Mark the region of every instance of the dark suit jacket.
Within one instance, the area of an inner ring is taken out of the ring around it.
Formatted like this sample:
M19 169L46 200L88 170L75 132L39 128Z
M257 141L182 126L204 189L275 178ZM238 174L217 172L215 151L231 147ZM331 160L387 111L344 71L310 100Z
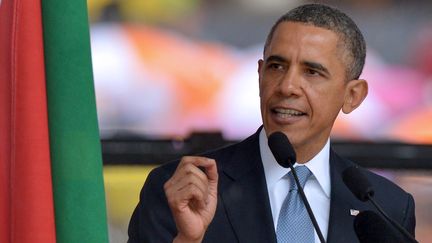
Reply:
M276 243L276 238L262 162L259 147L259 128L258 132L241 142L203 155L216 160L219 174L218 195L217 209L213 220L209 226L203 242L228 243L235 242L254 243ZM171 242L177 231L162 187L175 171L178 161L163 165L150 173L140 194L140 201L133 214L129 226L129 243L135 243L141 242L152 243ZM341 175L345 168L352 166L353 162L341 158L332 150L330 154L331 196L329 224L327 242L332 243L358 242L353 226L354 217L350 213L350 209L365 210L374 210L371 204L359 201L343 183ZM414 203L413 197L388 180L369 171L364 171L375 189L375 198L391 218L398 222L414 235L415 224Z

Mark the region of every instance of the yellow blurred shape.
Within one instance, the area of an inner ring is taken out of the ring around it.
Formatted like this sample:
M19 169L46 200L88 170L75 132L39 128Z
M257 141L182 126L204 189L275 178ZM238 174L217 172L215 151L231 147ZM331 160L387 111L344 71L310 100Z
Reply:
M120 5L119 5L122 15L127 16L132 19L139 20L145 20L153 22L155 21L158 22L173 21L178 18L190 14L196 10L200 1L198 0L143 0L128 0L126 1L122 1Z
M139 200L139 193L149 173L155 166L120 166L115 165L111 166L105 166L103 167L105 187L108 217L111 224L120 225L127 225L131 215Z
M112 3L112 0L88 0L87 3L88 12L89 18L93 21L98 20L104 8L108 6L108 5Z
M128 0L123 0L119 1L113 0L88 0L87 5L90 19L94 21L98 20L102 14L103 11L110 6L118 9L121 19L156 22L167 22L174 21L179 18L185 17L193 13L198 10L201 0Z

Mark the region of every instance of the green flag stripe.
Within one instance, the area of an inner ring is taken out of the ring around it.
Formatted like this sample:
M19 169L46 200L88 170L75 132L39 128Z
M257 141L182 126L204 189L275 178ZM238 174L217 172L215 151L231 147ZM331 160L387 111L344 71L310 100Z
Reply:
M42 0L47 90L50 139L55 209L57 242L90 242L95 243L108 241L105 199L103 184L101 151L98 128L91 61L90 42L86 1L78 0L70 1Z

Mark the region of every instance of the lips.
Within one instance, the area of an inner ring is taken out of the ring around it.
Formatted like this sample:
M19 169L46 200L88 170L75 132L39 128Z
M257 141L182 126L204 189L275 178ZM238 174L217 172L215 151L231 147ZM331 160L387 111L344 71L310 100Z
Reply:
M279 117L282 118L300 117L301 116L306 115L306 113L294 109L288 108L273 108L275 109L271 109L272 113L273 113Z

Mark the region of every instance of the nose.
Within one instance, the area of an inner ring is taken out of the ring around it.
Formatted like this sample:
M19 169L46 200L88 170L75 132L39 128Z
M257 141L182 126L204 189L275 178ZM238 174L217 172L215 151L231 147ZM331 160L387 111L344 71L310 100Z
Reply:
M301 93L301 82L300 77L296 71L297 70L291 69L289 69L281 79L279 83L279 92L284 96L299 96Z

